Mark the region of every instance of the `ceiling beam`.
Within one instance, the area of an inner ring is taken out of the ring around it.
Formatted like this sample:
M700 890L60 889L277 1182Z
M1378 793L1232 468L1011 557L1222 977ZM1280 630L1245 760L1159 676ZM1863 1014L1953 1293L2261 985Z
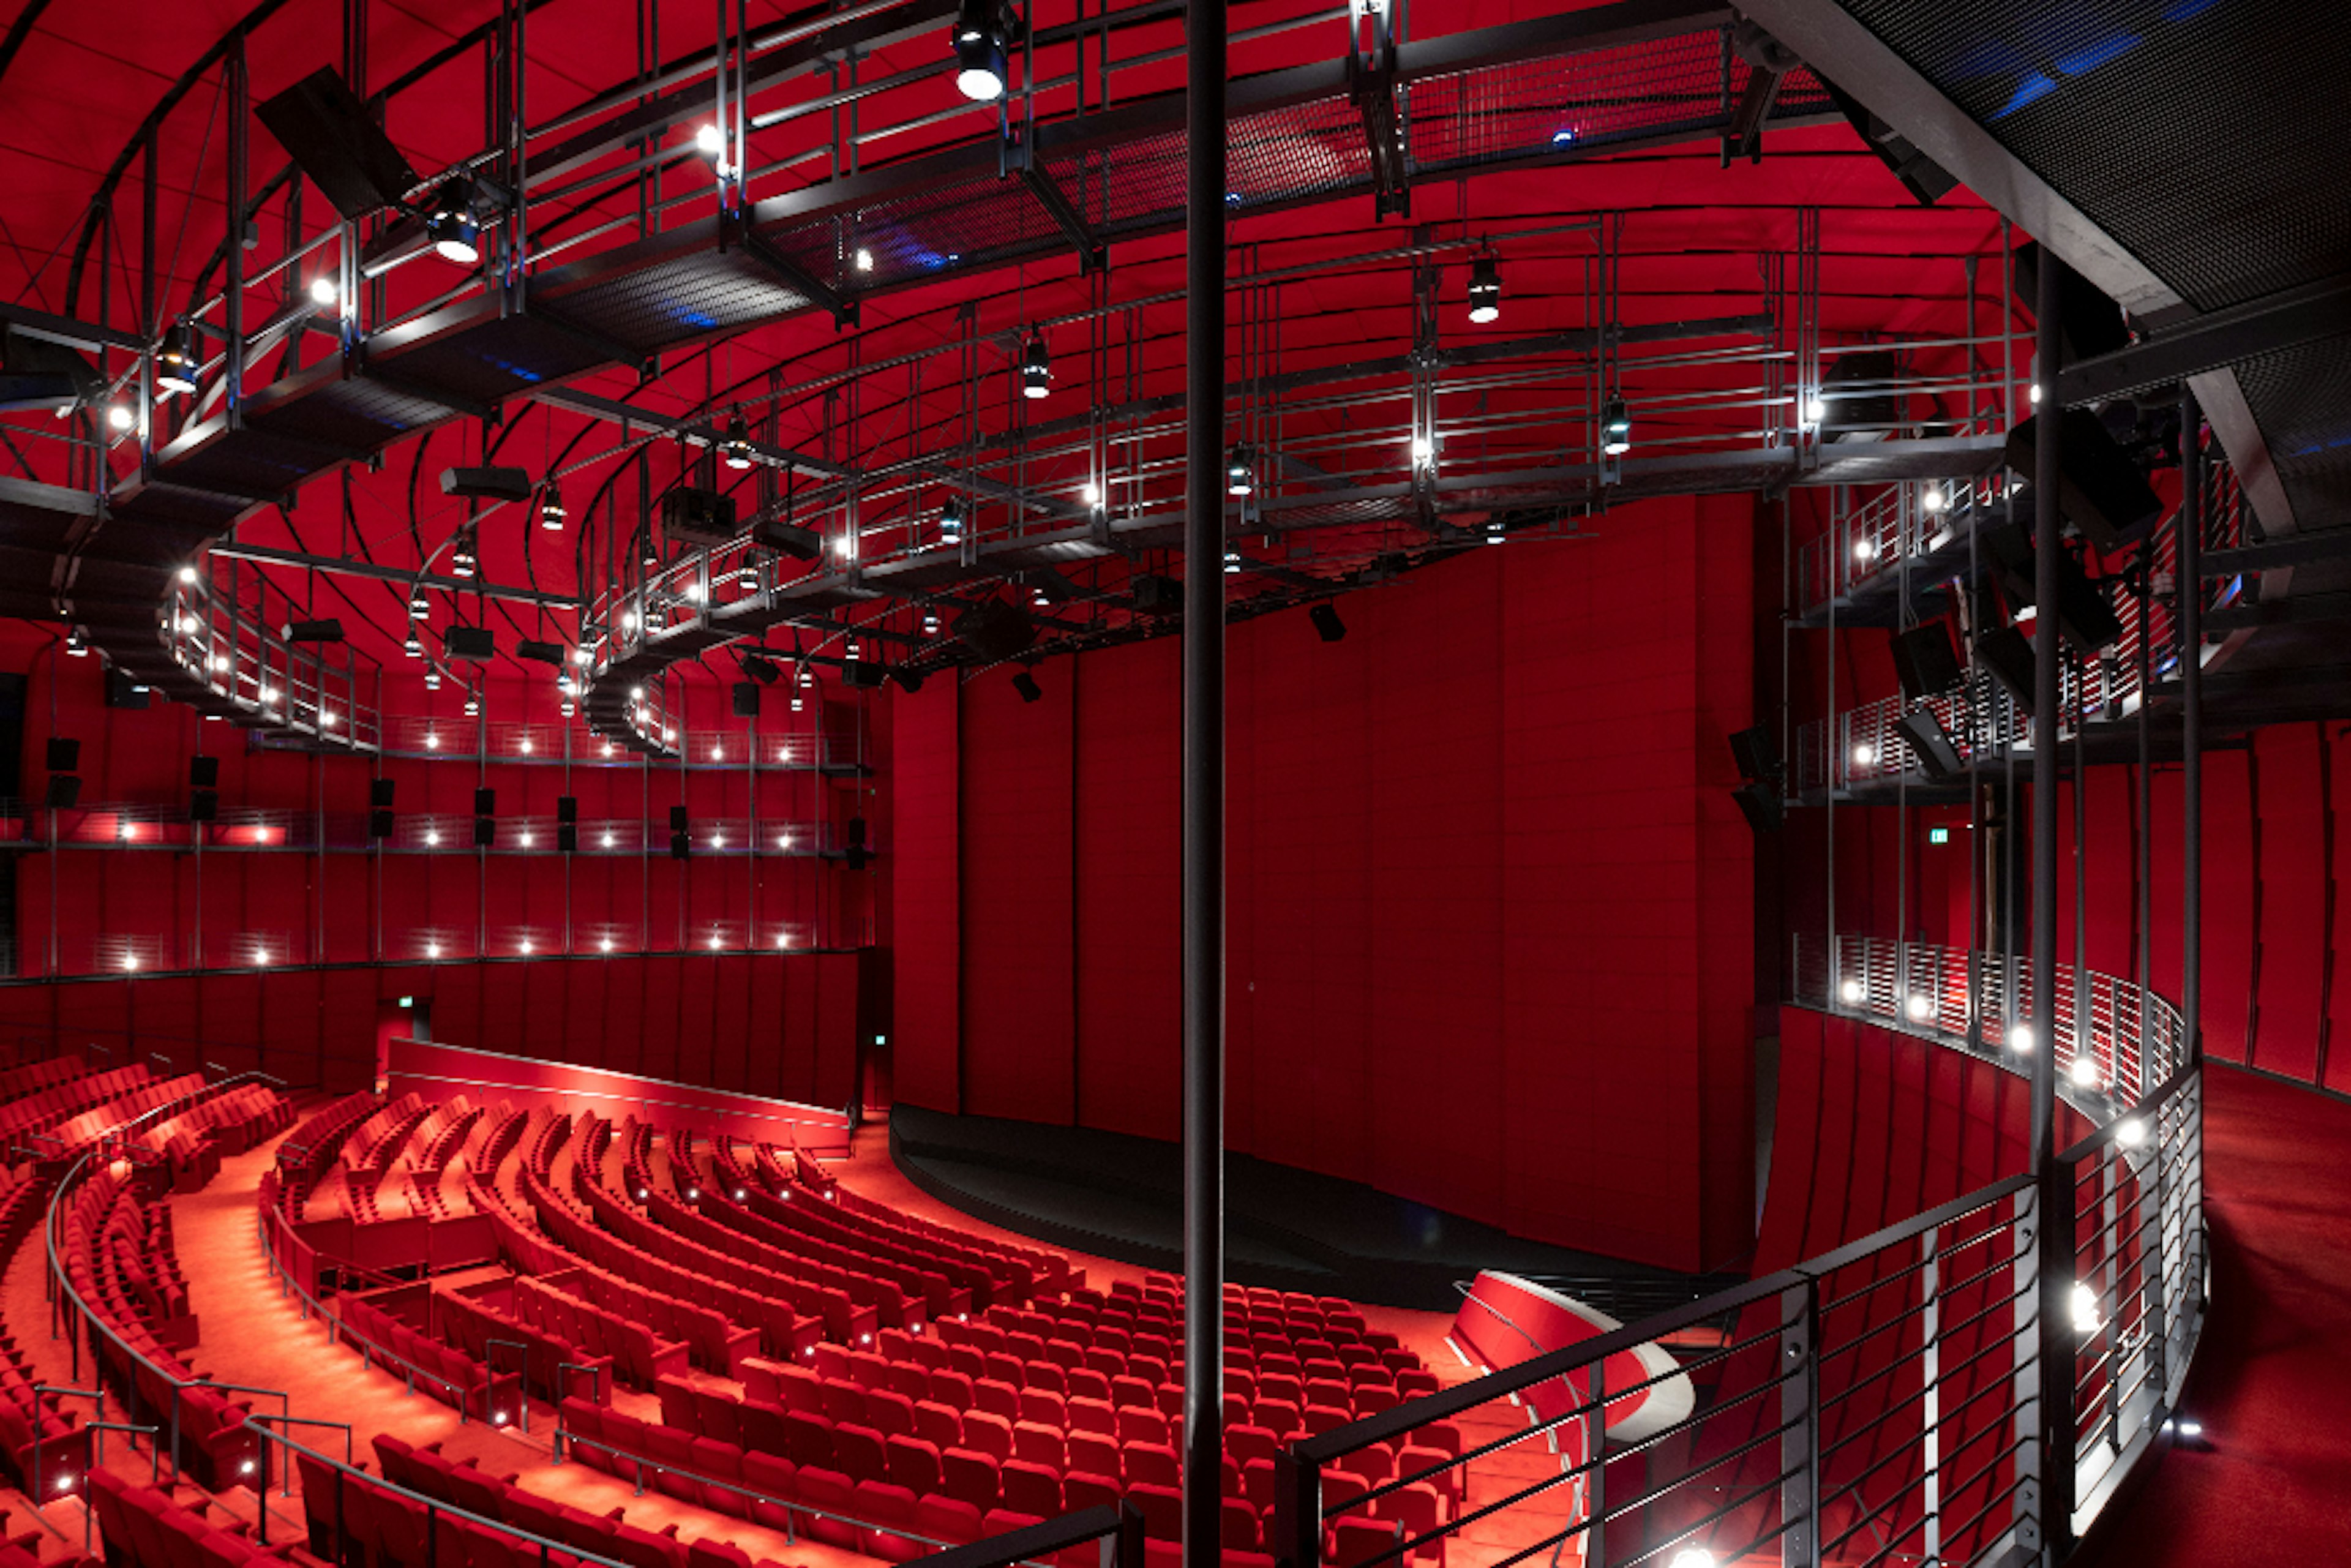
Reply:
M419 572L375 563L221 540L210 546L210 556L384 582L403 587L414 586L566 611L581 610L581 601L577 597L493 584L478 579L462 579Z
M2066 367L2058 379L2060 400L2070 405L2114 398L2230 366L2251 358L2351 332L2351 273L2342 273L2320 282L2282 291L2236 307L2199 317L2183 325L2154 333L2142 342Z

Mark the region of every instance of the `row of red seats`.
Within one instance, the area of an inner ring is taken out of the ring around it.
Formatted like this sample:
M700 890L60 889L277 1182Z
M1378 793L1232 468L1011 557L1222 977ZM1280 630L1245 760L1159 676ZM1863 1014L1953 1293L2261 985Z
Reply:
M786 1297L716 1277L690 1254L684 1262L622 1235L603 1229L569 1206L526 1166L521 1176L525 1197L534 1208L538 1233L578 1260L617 1275L646 1290L675 1297L695 1295L709 1301L733 1325L756 1331L767 1354L781 1358L802 1358L823 1337L826 1326L821 1317L799 1312Z
M638 1389L652 1389L657 1378L684 1373L689 1361L688 1347L683 1341L657 1338L643 1322L608 1310L528 1276L514 1279L508 1312L519 1322L569 1341L592 1355L609 1358L618 1375Z
M164 1344L182 1348L194 1343L200 1329L177 1261L168 1203L118 1202L99 1226L92 1242L99 1250L100 1274L116 1292L131 1302L146 1326Z
M604 1216L608 1208L689 1241L716 1257L757 1269L770 1278L787 1281L824 1299L828 1331L846 1343L852 1334L870 1334L876 1325L902 1326L921 1320L921 1312L896 1285L863 1271L789 1256L748 1243L655 1189L645 1167L644 1143L650 1131L629 1124L622 1129L637 1150L629 1157L637 1176L626 1190L639 1207L632 1211L603 1185L602 1161L596 1153L611 1140L612 1124L600 1121L584 1129L581 1137L589 1157L574 1161L573 1190L610 1228L616 1228ZM810 1311L810 1302L794 1296L794 1306Z
M56 1057L14 1066L0 1071L0 1107L42 1090L82 1076L89 1071L86 1059L79 1052L67 1052Z
M435 1291L431 1327L438 1337L477 1364L486 1366L500 1359L496 1340L524 1346L522 1375L528 1388L551 1402L562 1398L580 1382L590 1384L598 1401L611 1398L614 1369L611 1359L548 1329L527 1323L501 1308L467 1293Z
M44 1398L34 1391L44 1377L30 1358L17 1345L12 1333L0 1332L0 1452L21 1490L46 1498L72 1486L89 1463L89 1437L77 1411L68 1409L54 1396ZM14 1257L27 1243L45 1212L48 1183L35 1175L8 1182L0 1197L0 1256ZM35 1477L37 1436L40 1475Z
M524 1267L517 1260L518 1271L538 1277L540 1282L578 1297L600 1309L646 1326L655 1337L684 1343L695 1364L724 1376L739 1376L742 1361L758 1352L760 1336L756 1329L738 1327L721 1313L664 1293L645 1290L573 1257L544 1247L531 1250L550 1267Z
M193 1509L181 1506L162 1491L130 1481L108 1469L92 1473L89 1499L103 1542L108 1568L241 1568L249 1563L263 1568L279 1560L247 1535L241 1521L222 1524L212 1521L209 1502L201 1502Z
M378 1109L374 1094L361 1091L335 1101L307 1117L279 1146L277 1155L278 1197L287 1220L301 1221L308 1194L317 1189L324 1174L335 1160L350 1133Z
M681 1195L703 1217L781 1255L852 1271L861 1270L922 1301L925 1320L934 1322L965 1315L986 1303L976 1300L971 1281L952 1275L940 1260L914 1261L892 1256L865 1246L831 1240L757 1213L747 1201L739 1202L715 1189L688 1185ZM977 1272L958 1267L956 1274Z
M772 1194L714 1142L702 1179L714 1184L721 1203L713 1217L789 1249L821 1245L840 1249L842 1254L872 1258L915 1279L944 1278L953 1293L925 1290L932 1320L1028 1300L1029 1270L1003 1258L991 1258L935 1239L920 1242L855 1223L840 1215L835 1201L790 1201L795 1187ZM687 1168L700 1170L689 1151ZM673 1166L677 1165L676 1142L672 1146Z
M257 1464L257 1441L245 1423L251 1400L236 1400L198 1381L198 1375L174 1347L163 1343L133 1308L99 1240L118 1208L140 1204L136 1193L107 1166L88 1174L66 1209L63 1251L69 1286L89 1306L93 1320L75 1326L87 1329L90 1356L100 1375L131 1410L134 1422L177 1408L180 1469L210 1490L253 1482Z
M675 1524L655 1532L629 1523L625 1508L599 1516L533 1493L468 1461L452 1461L439 1453L439 1444L418 1448L386 1434L372 1439L388 1487L306 1459L298 1461L310 1549L329 1562L364 1557L364 1568L577 1568L578 1560L560 1547L636 1568L755 1568L753 1559L736 1543L712 1535L681 1542ZM409 1492L503 1526L503 1530L439 1511ZM762 1559L756 1568L777 1568Z
M0 1106L0 1141L11 1145L23 1145L31 1157L52 1158L58 1153L58 1142L49 1135L51 1128L87 1109L150 1083L153 1076L142 1063L133 1065L54 1082Z
M291 1124L293 1104L278 1092L264 1084L249 1083L230 1088L203 1099L181 1112L139 1129L136 1141L169 1163L178 1191L193 1192L206 1185L216 1172L223 1154L244 1153Z
M502 1426L516 1418L522 1396L516 1373L493 1373L481 1360L422 1332L378 1304L360 1297L345 1297L340 1303L340 1314L348 1330L343 1343L393 1375L407 1377L413 1385L473 1417Z
M757 1185L779 1197L793 1191L828 1203L827 1212L890 1239L919 1248L935 1248L952 1255L968 1255L988 1265L1000 1261L1026 1278L1018 1299L1050 1298L1084 1286L1085 1271L1066 1254L1000 1241L983 1240L966 1231L891 1208L842 1189L815 1158L795 1149L786 1160L774 1148L763 1145L757 1150L756 1164L763 1180Z

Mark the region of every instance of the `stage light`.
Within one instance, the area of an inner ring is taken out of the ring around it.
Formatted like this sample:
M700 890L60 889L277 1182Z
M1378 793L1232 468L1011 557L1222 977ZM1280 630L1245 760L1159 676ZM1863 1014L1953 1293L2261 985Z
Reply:
M713 849L724 849L726 843L724 833L714 832L711 841Z
M443 955L440 944L435 941L426 944L426 957L433 959L437 959Z
M1223 559L1223 570L1226 575L1237 575L1241 571L1244 562L1240 553L1234 549L1227 549Z
M2072 1288L2070 1295L2071 1314L2074 1327L2079 1333L2095 1333L2102 1326L2098 1312L2096 1292L2088 1282L2077 1281Z
M2042 397L2042 388L2037 382L2031 385L2029 391L2029 402L2033 405L2038 405Z
M1855 766L1865 768L1873 765L1876 759L1875 748L1867 743L1855 745L1852 750L1852 759Z
M715 761L722 761L726 758L723 745L714 744L711 753L711 758Z
M699 580L687 583L683 595L688 601L698 604L704 602L706 596L706 591Z
M708 947L713 950L718 950L722 945L722 939L719 934L713 933L708 939Z
M2033 1031L2030 1024L2019 1020L2008 1030L2007 1040L2010 1046L2019 1053L2030 1053L2034 1048Z
M535 750L535 744L529 737L526 736L519 741L519 751L525 755L532 755Z
M1485 542L1489 545L1500 545L1507 541L1506 527L1500 518L1497 517L1489 519L1485 527Z
M613 950L614 943L609 936L601 939L599 946L601 951L608 953Z
M1333 604L1323 602L1312 606L1309 612L1309 617L1321 640L1326 643L1333 643L1345 639L1347 629Z
M1415 434L1409 441L1409 453L1412 463L1416 467L1428 466L1434 463L1436 453L1435 442L1431 437L1424 434Z
M720 127L715 123L705 122L695 129L695 139L696 150L705 156L716 159L723 155L726 146L725 135Z
M128 404L115 403L109 406L107 415L108 423L115 432L127 433L132 429L136 422L135 413Z
M470 266L479 262L480 221L472 209L469 193L461 188L461 182L451 181L444 185L438 193L434 210L427 218L426 230L436 254L444 259L456 264Z
M1702 1548L1692 1547L1680 1550L1671 1560L1669 1568L1715 1568L1716 1560L1711 1552Z
M330 709L322 709L320 715L320 721L322 727L332 728L336 727L338 720L336 713Z
M2192 1420L2182 1420L2178 1425L2178 1431L2180 1436L2190 1438L2199 1438L2203 1435L2203 1429L2199 1422Z
M1033 703L1040 700L1043 695L1041 687L1029 672L1020 671L1014 675L1011 683L1024 703Z
M853 559L857 554L858 536L853 530L845 530L831 541L831 549L835 556L845 560Z
M523 830L518 836L518 844L524 848L530 848L534 846L535 839L533 833L528 830Z
M925 611L921 621L922 634L935 636L938 634L940 627L939 618L935 612Z
M2072 1082L2078 1088L2094 1090L2101 1086L2101 1074L2094 1055L2083 1054L2075 1057L2072 1062L2069 1073Z
M1554 146L1562 146L1572 144L1576 139L1577 134L1573 129L1563 127L1554 131L1551 139L1552 142Z
M1090 508L1099 507L1103 502L1103 494L1099 486L1091 480L1081 486L1081 504Z
M960 498L951 497L941 507L939 526L942 542L951 544L962 541L967 521L965 504Z
M747 423L738 408L729 419L722 449L724 460L728 468L739 471L749 469L753 465L753 451L748 438Z
M412 625L403 642L403 653L410 658L420 658L423 655L421 641Z
M123 967L129 971L136 971L140 966L140 960L136 953L126 953L123 961Z
M193 564L183 564L179 570L177 574L179 581L183 584L194 584L199 577L196 569Z
M231 668L231 662L225 654L215 654L211 661L211 668L215 673L225 673Z
M534 945L531 939L524 936L519 943L519 952L527 956L534 952Z
M1046 610L1051 607L1051 601L1043 588L1040 586L1032 590L1031 604L1034 609Z
M630 701L641 703L644 695L643 688L640 685L630 688Z
M1602 409L1603 451L1607 455L1621 455L1630 450L1632 423L1627 405L1622 398L1608 399Z
M308 287L309 296L313 303L322 308L330 308L337 305L340 298L340 291L334 280L321 274L313 278Z
M473 578L477 567L477 557L475 551L475 539L473 528L469 525L460 528L453 537L451 559L452 575L461 578Z
M1021 353L1019 372L1023 395L1031 400L1043 399L1050 393L1051 372L1047 345L1040 332L1034 332L1026 341Z
M430 601L424 589L420 585L412 589L409 601L410 612L413 615L422 616L430 612Z
M874 267L874 259L870 249L861 246L854 252L853 264L856 270L861 273L871 273Z
M568 510L563 501L559 482L550 475L545 486L540 511L540 527L549 531L560 531L568 517Z
M1940 486L1929 485L1921 492L1920 500L1922 510L1930 515L1939 513L1944 510L1947 501L1945 494Z
M1227 490L1229 497L1248 497L1253 492L1253 455L1248 444L1237 442L1228 453L1227 462Z
M1924 994L1914 994L1908 999L1906 1005L1907 1015L1914 1021L1925 1021L1931 1017L1934 1009L1932 1000Z
M1863 1001L1865 994L1865 988L1862 982L1856 979L1846 979L1841 984L1840 996L1846 1004L1857 1005Z
M1499 319L1501 294L1501 286L1498 260L1490 255L1478 256L1472 263L1468 287L1468 319L1473 324L1488 324Z
M76 657L87 656L88 647L79 627L69 628L66 640L66 651L68 655Z
M477 716L479 713L479 701L477 696L469 691L464 705L464 712L466 716Z
M787 947L790 945L791 938L789 932L778 932L776 946L780 948Z
M277 695L273 687L264 685L259 691L259 701L264 707L274 707L277 699Z
M1802 406L1802 418L1807 424L1817 425L1824 421L1827 411L1825 401L1816 393L1805 399Z
M1008 68L1007 45L1000 7L994 0L962 0L953 35L953 46L957 61L956 88L967 99L977 102L994 102L1004 96Z
M440 836L437 830L428 830L425 834L425 841L428 847L438 847L440 841Z
M2126 1147L2137 1147L2144 1143L2147 1134L2145 1124L2137 1117L2124 1119L2117 1124L2116 1131L2116 1143Z
M1872 559L1876 553L1876 548L1873 542L1866 538L1857 538L1853 545L1853 553L1855 559L1865 563Z
M197 389L198 359L193 324L184 319L174 325L156 356L154 376L158 391L163 395L193 394Z
M778 834L777 848L780 851L789 851L792 846L791 835L788 832Z

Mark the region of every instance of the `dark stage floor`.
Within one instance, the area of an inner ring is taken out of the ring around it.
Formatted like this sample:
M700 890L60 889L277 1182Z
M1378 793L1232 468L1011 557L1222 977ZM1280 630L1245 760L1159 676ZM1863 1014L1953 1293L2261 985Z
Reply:
M1357 1184L1237 1155L1227 1160L1228 1271L1238 1282L1447 1312L1459 1301L1456 1286L1488 1267L1541 1280L1622 1320L1637 1318L1711 1292L1740 1276L1692 1277L1522 1239L1499 1229ZM1178 1145L1112 1134L990 1118L948 1115L901 1105L890 1113L891 1155L909 1178L942 1201L998 1225L1049 1243L1171 1271L1181 1269L1181 1163Z

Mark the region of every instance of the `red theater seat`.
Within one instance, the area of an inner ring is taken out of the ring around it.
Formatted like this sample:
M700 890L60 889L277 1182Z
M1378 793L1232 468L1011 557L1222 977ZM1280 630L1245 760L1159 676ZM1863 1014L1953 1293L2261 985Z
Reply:
M1064 1511L1058 1472L1027 1461L1013 1459L1001 1466L999 1476L1005 1507L1042 1518L1053 1518Z
M950 1496L984 1511L996 1506L1000 1497L1000 1462L990 1455L961 1448L946 1450L942 1456L943 1490Z
M931 1442L906 1436L893 1435L885 1439L889 1480L918 1496L940 1490L942 1482L941 1448Z
M1182 1494L1178 1489L1162 1485L1140 1485L1128 1488L1128 1499L1143 1515L1146 1534L1161 1540L1180 1542L1182 1524Z

